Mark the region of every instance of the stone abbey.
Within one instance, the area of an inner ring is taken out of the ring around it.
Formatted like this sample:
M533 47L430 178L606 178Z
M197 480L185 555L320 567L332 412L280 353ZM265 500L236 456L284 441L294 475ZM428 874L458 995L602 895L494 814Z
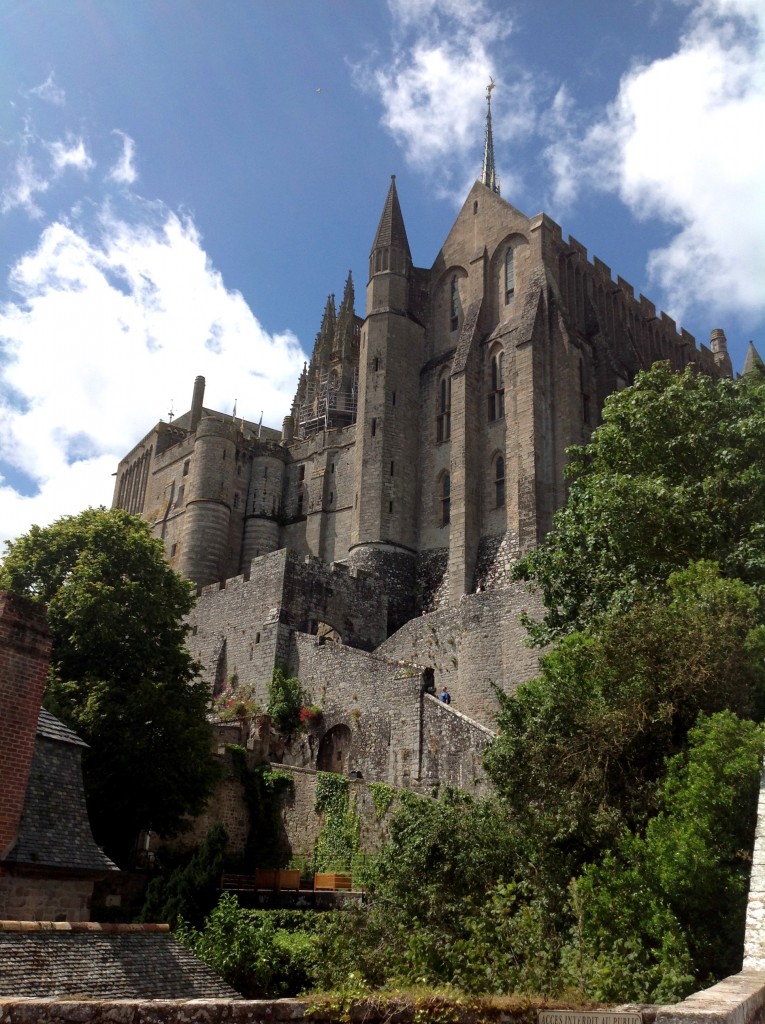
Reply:
M113 504L146 518L164 542L169 562L201 588L189 641L215 692L246 685L262 689L278 663L297 676L324 710L321 735L301 755L303 767L361 771L365 778L430 790L441 783L461 785L480 776L480 754L493 725L495 685L509 692L535 673L536 655L524 647L518 616L534 598L507 577L512 561L541 541L565 497L565 448L588 440L608 395L630 384L637 372L663 359L679 370L690 363L714 377L732 374L724 332L714 329L708 348L696 341L573 239L545 214L527 217L501 197L494 169L489 93L483 168L430 269L414 267L394 177L371 246L364 319L356 315L353 281L349 275L339 307L330 295L312 355L280 431L205 408L203 378L196 378L189 412L154 427L119 464ZM449 708L431 698L445 684L453 697Z

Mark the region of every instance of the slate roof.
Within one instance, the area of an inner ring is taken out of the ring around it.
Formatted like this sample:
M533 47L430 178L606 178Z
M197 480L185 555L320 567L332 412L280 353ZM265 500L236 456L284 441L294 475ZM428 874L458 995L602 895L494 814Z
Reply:
M75 733L62 722L45 709L41 708L39 713L36 736L68 743L85 748L87 744Z
M391 182L373 245L372 250L394 246L402 250L411 262L411 254L395 183L395 175L391 175Z
M241 999L240 995L175 939L165 925L111 925L22 922L0 922L0 997L58 998L77 995L98 999Z
M23 812L14 844L3 860L5 865L18 865L88 874L119 870L94 842L86 809L82 777L81 754L87 745L73 732L47 711L40 710L36 740Z

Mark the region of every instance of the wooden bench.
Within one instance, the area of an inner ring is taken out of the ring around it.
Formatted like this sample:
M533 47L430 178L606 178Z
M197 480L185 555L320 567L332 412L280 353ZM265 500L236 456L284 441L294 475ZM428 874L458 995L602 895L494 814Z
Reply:
M252 892L256 891L256 883L255 876L247 874L223 873L221 880L221 889L225 891Z
M314 891L322 890L327 891L350 891L352 888L352 878L351 874L341 873L315 873L314 878Z

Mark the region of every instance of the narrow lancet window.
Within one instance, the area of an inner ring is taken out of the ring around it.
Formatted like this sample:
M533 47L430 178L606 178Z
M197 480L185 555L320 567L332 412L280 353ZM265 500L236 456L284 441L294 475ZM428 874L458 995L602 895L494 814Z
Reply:
M488 417L491 422L504 417L504 351L499 347L492 354L490 358L490 384L488 398Z
M450 415L451 393L451 381L448 374L444 374L441 378L439 383L438 392L436 426L436 439L438 443L446 441L450 439Z
M514 252L512 247L508 247L505 258L505 304L510 304L513 300L515 289L514 264Z
M503 456L497 456L495 463L494 483L495 489L495 506L498 508L505 506L505 465Z

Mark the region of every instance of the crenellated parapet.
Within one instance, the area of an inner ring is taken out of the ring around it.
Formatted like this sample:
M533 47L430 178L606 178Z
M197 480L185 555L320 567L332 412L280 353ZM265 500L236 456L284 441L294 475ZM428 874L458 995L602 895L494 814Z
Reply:
M638 369L647 369L658 360L667 360L678 370L691 361L701 370L715 377L731 376L732 369L723 332L716 330L714 347L697 346L695 337L683 328L679 330L675 320L664 312L658 312L654 303L642 294L636 295L633 285L620 276L613 280L611 268L596 256L589 260L587 248L571 235L565 242L560 226L542 214L538 220L548 236L546 250L548 256L555 256L557 264L557 281L561 297L576 328L585 341L603 333L615 349L630 350L632 358L623 359L629 380Z

